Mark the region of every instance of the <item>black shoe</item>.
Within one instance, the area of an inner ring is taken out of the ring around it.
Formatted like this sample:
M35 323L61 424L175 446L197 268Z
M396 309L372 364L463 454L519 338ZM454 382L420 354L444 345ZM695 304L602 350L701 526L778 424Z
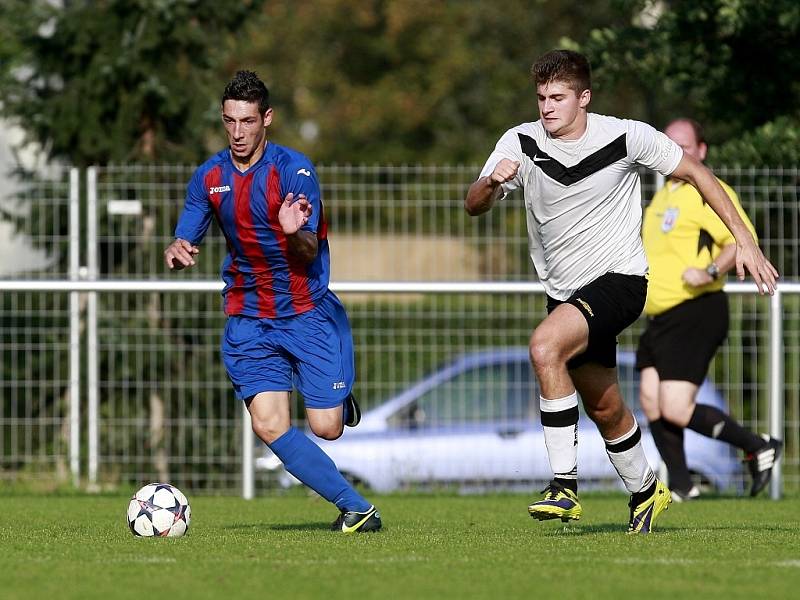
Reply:
M771 478L772 471L780 455L783 444L781 440L764 435L761 436L767 441L762 448L747 456L745 460L752 477L752 483L750 491L750 496L755 496L766 487Z
M345 400L345 407L346 414L350 416L344 424L350 427L354 427L358 425L361 419L361 411L359 405L354 397L351 392Z
M358 532L371 532L380 530L382 526L381 517L374 504L366 511L362 512L350 511L346 512L342 511L330 527L332 531L340 531L347 534Z

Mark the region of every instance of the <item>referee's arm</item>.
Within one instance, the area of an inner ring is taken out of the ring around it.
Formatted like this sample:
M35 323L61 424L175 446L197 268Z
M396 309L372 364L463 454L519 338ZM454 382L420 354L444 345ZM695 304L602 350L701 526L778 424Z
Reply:
M759 293L774 293L778 272L762 253L755 240L728 196L711 171L699 161L688 154L684 153L680 163L670 176L684 181L694 186L735 237L737 250L735 262L738 280L744 280L745 267L758 285Z

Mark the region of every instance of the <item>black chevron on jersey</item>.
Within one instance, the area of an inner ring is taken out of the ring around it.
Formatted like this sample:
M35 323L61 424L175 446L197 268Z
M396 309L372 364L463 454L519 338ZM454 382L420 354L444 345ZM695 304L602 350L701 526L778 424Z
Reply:
M713 248L714 242L713 238L709 232L704 229L700 229L698 237L698 241L697 254L699 256L703 249L708 250L709 254L711 253Z
M571 167L567 167L538 148L534 139L522 133L518 133L521 149L546 175L564 185L571 185L603 169L627 156L626 134L623 134L602 148L596 151Z

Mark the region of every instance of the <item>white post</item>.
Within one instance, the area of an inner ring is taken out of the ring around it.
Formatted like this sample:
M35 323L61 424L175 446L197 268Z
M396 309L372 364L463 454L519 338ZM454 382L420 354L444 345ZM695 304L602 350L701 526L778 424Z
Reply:
M97 303L97 292L91 290L88 294L87 311L87 358L88 362L87 377L88 404L87 408L88 428L88 482L91 487L96 484L98 475L99 433L98 420L99 416L98 395L98 360ZM88 278L91 282L98 278L97 212L97 167L89 167L87 171L87 256Z
M782 315L782 301L780 289L776 289L774 295L770 297L769 358L769 436L785 440L785 436L783 424L784 420L784 369ZM780 499L782 492L782 460L779 459L774 467L770 484L770 497L774 500Z
M252 423L250 414L244 402L241 400L240 404L242 408L242 498L246 500L251 500L255 497L254 482L254 434L252 428Z
M80 481L80 342L80 300L78 291L71 291L69 295L69 409L69 462L73 483L77 487ZM69 174L70 181L69 186L69 277L70 281L77 281L79 277L80 250L79 173L78 168L71 168Z

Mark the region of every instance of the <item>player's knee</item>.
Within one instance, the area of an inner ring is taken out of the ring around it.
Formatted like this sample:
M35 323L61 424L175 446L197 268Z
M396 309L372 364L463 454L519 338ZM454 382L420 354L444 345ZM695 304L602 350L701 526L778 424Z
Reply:
M660 405L661 418L677 426L685 427L688 423L695 406L688 408L686 406L668 402L665 402Z
M289 430L288 426L279 419L274 417L260 418L256 416L252 416L252 428L255 434L263 441L268 444L272 443Z
M323 424L312 424L311 429L316 436L329 441L338 439L343 434L343 424L331 423L325 423Z
M530 358L535 369L545 368L549 368L558 364L561 359L559 350L554 342L534 332L529 345L529 350Z

